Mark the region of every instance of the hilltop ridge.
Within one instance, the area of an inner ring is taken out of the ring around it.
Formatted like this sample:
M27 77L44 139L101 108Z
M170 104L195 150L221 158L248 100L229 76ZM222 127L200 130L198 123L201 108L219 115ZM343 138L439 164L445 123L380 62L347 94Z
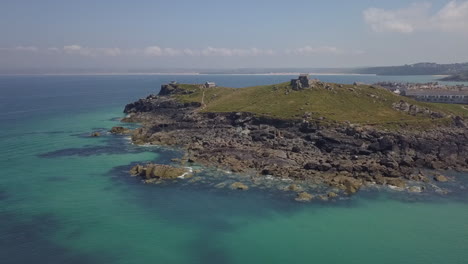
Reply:
M300 120L307 116L307 119L334 122L348 122L366 125L415 125L428 126L449 123L452 116L468 116L468 110L462 106L439 104L434 104L419 102L409 98L400 96L380 87L376 86L357 83L353 84L344 84L328 83L314 80L309 87L298 90L293 89L290 83L284 83L242 88L232 88L220 87L206 88L202 85L180 84L174 85L170 95L180 102L185 103L202 103L202 98L204 106L201 112L227 113L232 112L245 112L260 116L289 120ZM400 102L404 102L422 109L427 109L426 112L441 113L439 118L424 113L410 114L395 107ZM162 95L167 91L163 88Z
M288 191L297 192L297 200L310 200L316 195L324 199L355 193L362 187L376 185L386 185L403 190L439 190L433 179L445 179L427 174L421 169L446 169L467 170L468 158L468 108L463 105L452 105L425 103L396 95L380 87L356 83L352 85L329 83L301 78L286 83L240 88L217 87L213 83L201 84L183 84L173 83L162 86L159 95L150 95L126 106L124 122L140 122L142 127L128 132L135 144L161 145L182 147L187 153L181 160L182 164L193 163L222 168L231 171L250 175L250 179L234 185L244 190L253 185L258 185L266 176L292 183ZM137 168L146 181L153 181L151 174L145 173L145 164ZM230 185L229 178L222 186Z

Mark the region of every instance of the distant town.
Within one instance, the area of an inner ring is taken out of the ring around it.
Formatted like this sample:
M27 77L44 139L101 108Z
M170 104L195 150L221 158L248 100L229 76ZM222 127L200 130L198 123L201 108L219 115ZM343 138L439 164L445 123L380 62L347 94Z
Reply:
M443 103L468 104L468 86L460 84L461 85L447 85L441 84L437 82L421 83L411 83L389 82L380 82L373 84L380 86L393 92L400 95L410 97L416 100L428 102Z

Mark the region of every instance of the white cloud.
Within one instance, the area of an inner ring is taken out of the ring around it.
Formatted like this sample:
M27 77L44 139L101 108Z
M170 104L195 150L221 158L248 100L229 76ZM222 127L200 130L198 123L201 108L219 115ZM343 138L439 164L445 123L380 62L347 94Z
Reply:
M345 52L344 51L336 47L330 46L323 46L317 47L307 46L306 46L294 49L288 49L284 52L287 54L296 55L306 55L329 54L342 54Z
M170 48L164 48L157 46L150 46L145 48L142 52L138 50L133 50L133 54L142 54L150 56L174 56L189 55L189 56L193 54L192 50L188 49L180 50L182 49Z
M163 54L167 55L168 56L178 56L183 54L183 51L177 49L171 48L164 48L163 50Z
M15 47L15 50L20 51L36 52L38 51L38 48L34 46L19 46Z
M458 3L457 1L451 1L435 15L432 19L432 24L436 25L440 30L449 31L453 31L468 32L468 1Z
M221 48L207 47L201 51L201 54L205 56L233 56L233 50L225 48Z
M264 49L252 48L248 49L226 48L221 48L209 47L202 49L190 49L188 48L184 49L166 48L162 48L158 46L151 46L144 49L142 53L146 55L153 56L221 56L225 57L238 56L255 56L274 55L274 51L271 49Z
M121 49L117 48L93 48L83 47L79 45L68 45L63 47L63 51L67 54L75 55L90 56L117 56L122 54L122 53ZM58 51L56 48L49 48L49 50Z
M229 56L227 57L234 56L256 56L269 55L273 55L274 52L270 49L266 50L256 48L244 49L239 49L233 48L235 49L227 48L219 48L209 47L202 50L201 54L205 56Z
M47 48L48 53L49 52L56 53L60 53L61 51L59 48L55 47L51 47Z
M145 48L142 53L149 56L178 56L183 55L185 54L185 50L183 50L172 48L162 48L158 46L150 46L146 48ZM131 53L140 53L142 52L138 52L138 49Z
M97 49L98 53L99 53L106 56L117 56L121 55L122 52L121 49L117 48L100 48L102 49Z
M144 53L147 55L154 56L161 56L163 53L162 49L160 47L156 46L151 46L149 47L148 47L144 49Z
M183 49L183 51L182 51L184 55L189 56L200 56L200 52L198 50L194 50L186 48L187 49Z
M457 32L468 32L468 1L449 1L442 9L431 15L432 4L428 3L415 3L406 8L394 10L388 10L377 8L369 8L363 11L364 20L371 28L374 32L386 32L411 33L417 31L434 31Z
M26 47L20 46L13 48L0 48L0 50L9 51L38 52L50 55L57 55L61 54L66 55L95 57L100 56L112 57L113 56L135 56L158 57L184 56L187 57L241 57L264 56L270 56L299 55L303 56L321 54L346 54L350 53L355 54L362 54L362 51L357 52L349 51L345 51L339 48L332 46L320 46L316 47L308 46L292 49L280 50L276 50L265 48L227 48L209 47L201 49L194 49L188 48L182 49L166 47L165 48L155 45L140 49L98 48L85 47L77 44L63 46L63 48L51 47L40 49L36 47Z
M87 48L82 47L79 45L68 45L63 47L63 51L67 54L76 55L76 54L86 56L91 56L91 53L89 49Z
M64 46L63 49L64 51L73 53L74 52L78 52L82 50L83 48L81 46L77 45L70 45L68 46Z
M91 56L114 56L125 55L156 56L156 57L163 56L268 56L276 54L272 49L266 49L252 48L248 49L228 48L221 48L209 47L202 49L192 49L188 48L182 49L172 48L168 47L164 48L156 45L147 47L142 49L131 49L109 48L96 48L86 47L76 44L71 45L67 45L62 48L52 47L46 48L41 50L36 47L28 47L20 46L13 48L0 48L3 51L41 51L50 54L57 54L62 53L70 55Z
M36 52L40 50L37 47L33 46L15 46L17 47L9 48L0 48L0 51L11 51L28 52Z

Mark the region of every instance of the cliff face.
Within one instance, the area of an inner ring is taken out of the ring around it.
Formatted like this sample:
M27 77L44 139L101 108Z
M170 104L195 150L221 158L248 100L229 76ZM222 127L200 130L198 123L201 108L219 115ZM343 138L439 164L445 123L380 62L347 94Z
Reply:
M420 173L419 169L453 169L464 170L468 168L468 131L464 117L450 117L450 124L421 131L414 131L409 127L395 131L384 130L364 125L353 125L348 122L328 124L306 117L301 119L291 120L269 117L247 112L226 112L218 113L201 111L201 104L196 102L181 102L175 95L182 92L175 89L168 94L164 91L162 96L149 96L125 107L125 112L130 115L123 121L134 122L143 122L143 126L132 133L132 139L136 144L176 145L184 147L187 151L186 160L198 162L202 164L224 167L237 172L254 172L258 175L271 175L282 178L288 178L316 184L324 184L340 188L349 193L355 192L364 184L370 183L385 184L404 187L408 181L431 181L427 177Z

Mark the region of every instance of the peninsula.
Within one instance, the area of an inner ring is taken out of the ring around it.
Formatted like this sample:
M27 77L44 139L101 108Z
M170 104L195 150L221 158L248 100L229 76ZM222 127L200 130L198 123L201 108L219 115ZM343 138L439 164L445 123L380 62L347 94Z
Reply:
M396 66L389 66L375 67L356 69L355 72L358 73L365 74L388 75L392 75L396 76L401 75L454 75L462 73L468 71L468 63L462 63L442 64L426 62Z
M464 72L459 73L446 77L445 77L440 80L445 81L455 81L468 82L468 71L464 71Z
M187 152L181 162L213 166L251 175L252 183L263 177L281 178L293 182L288 190L297 191L297 200L310 200L316 195L327 198L355 193L364 185L383 185L420 192L429 186L436 186L438 181L447 181L445 176L425 173L425 169L434 170L452 169L457 170L468 170L468 108L464 105L437 104L417 101L410 98L397 95L376 85L328 83L310 79L308 75L302 75L291 82L235 89L217 86L213 83L199 84L181 84L173 82L162 86L158 95L152 95L127 105L124 111L127 115L122 121L141 123L141 127L132 131L121 128L114 128L114 133L130 133L133 143L182 147ZM154 164L146 165L142 164L132 170L133 174L146 175L146 179L159 176L155 173ZM236 189L245 189L249 183L237 183ZM316 186L328 186L331 191L315 190Z

